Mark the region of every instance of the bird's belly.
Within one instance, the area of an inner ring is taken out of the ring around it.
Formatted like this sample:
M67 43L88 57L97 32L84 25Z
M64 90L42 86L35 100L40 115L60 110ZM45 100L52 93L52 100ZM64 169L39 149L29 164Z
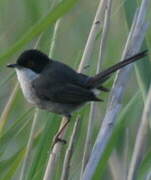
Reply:
M33 88L29 86L29 83L28 86L24 84L25 85L21 85L22 90L24 95L28 102L39 107L40 109L44 109L50 112L56 113L59 114L67 115L80 108L83 104L73 105L75 104L67 104L57 103L41 99L37 97L35 93Z
M59 114L67 115L73 112L74 111L75 111L83 105L84 104L77 104L79 105L71 104L65 104L52 102L48 100L43 100L45 99L38 98L33 87L32 86L30 82L26 83L26 81L22 81L20 84L23 94L27 101L32 104L37 106L41 109L44 109L51 112Z
M39 107L39 108L44 109L51 112L59 114L67 115L71 113L79 108L83 105L83 103L81 104L76 105L74 104L64 104L60 103L52 102L48 100L44 100L44 99L37 96L35 92L35 90L32 85L32 81L39 76L33 72L30 71L26 69L22 69L21 71L19 70L17 70L18 79L20 83L21 88L25 98L26 98L28 102Z
M37 104L39 108L48 110L48 111L59 114L67 115L73 112L74 111L78 110L83 104L74 105L72 104L66 104L58 103L47 101L42 101L38 104Z

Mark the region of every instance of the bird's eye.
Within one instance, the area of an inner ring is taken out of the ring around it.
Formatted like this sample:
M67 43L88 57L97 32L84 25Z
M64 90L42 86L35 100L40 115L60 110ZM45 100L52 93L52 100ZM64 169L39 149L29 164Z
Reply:
M27 65L29 68L34 66L34 62L32 61L28 61L28 64Z

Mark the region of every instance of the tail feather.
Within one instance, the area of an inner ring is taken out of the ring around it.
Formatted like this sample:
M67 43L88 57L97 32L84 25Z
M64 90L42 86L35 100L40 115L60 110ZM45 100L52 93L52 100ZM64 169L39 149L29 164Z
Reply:
M144 57L147 56L147 52L149 51L145 50L144 51L133 56L118 63L107 69L102 72L99 73L93 77L90 78L87 83L87 86L92 87L96 87L98 86L109 78L111 74L124 67L127 65L132 63L138 60L139 60Z

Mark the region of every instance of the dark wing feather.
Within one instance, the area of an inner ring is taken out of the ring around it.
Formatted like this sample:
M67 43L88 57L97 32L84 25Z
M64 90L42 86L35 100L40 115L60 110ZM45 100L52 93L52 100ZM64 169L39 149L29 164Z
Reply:
M49 88L40 87L36 88L36 94L43 100L45 100L58 103L67 104L80 104L89 101L99 101L99 99L90 91L74 85L68 84L69 85L61 86L57 86Z
M42 77L40 77L33 81L33 87L37 96L41 98L43 100L49 101L57 103L68 104L80 104L89 101L100 101L94 94L91 90L86 89L74 84L65 83L58 82L60 83L52 82L49 80L45 81Z

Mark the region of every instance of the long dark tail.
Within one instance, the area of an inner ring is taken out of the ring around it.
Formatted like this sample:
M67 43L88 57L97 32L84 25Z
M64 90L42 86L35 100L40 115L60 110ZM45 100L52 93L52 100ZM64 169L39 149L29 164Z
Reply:
M107 80L110 76L111 74L115 72L121 68L123 68L123 67L136 61L141 59L142 58L146 56L148 51L146 50L144 50L144 51L133 56L118 63L107 69L102 72L101 72L94 76L89 79L87 83L87 86L92 87L99 87L101 84L102 83Z

